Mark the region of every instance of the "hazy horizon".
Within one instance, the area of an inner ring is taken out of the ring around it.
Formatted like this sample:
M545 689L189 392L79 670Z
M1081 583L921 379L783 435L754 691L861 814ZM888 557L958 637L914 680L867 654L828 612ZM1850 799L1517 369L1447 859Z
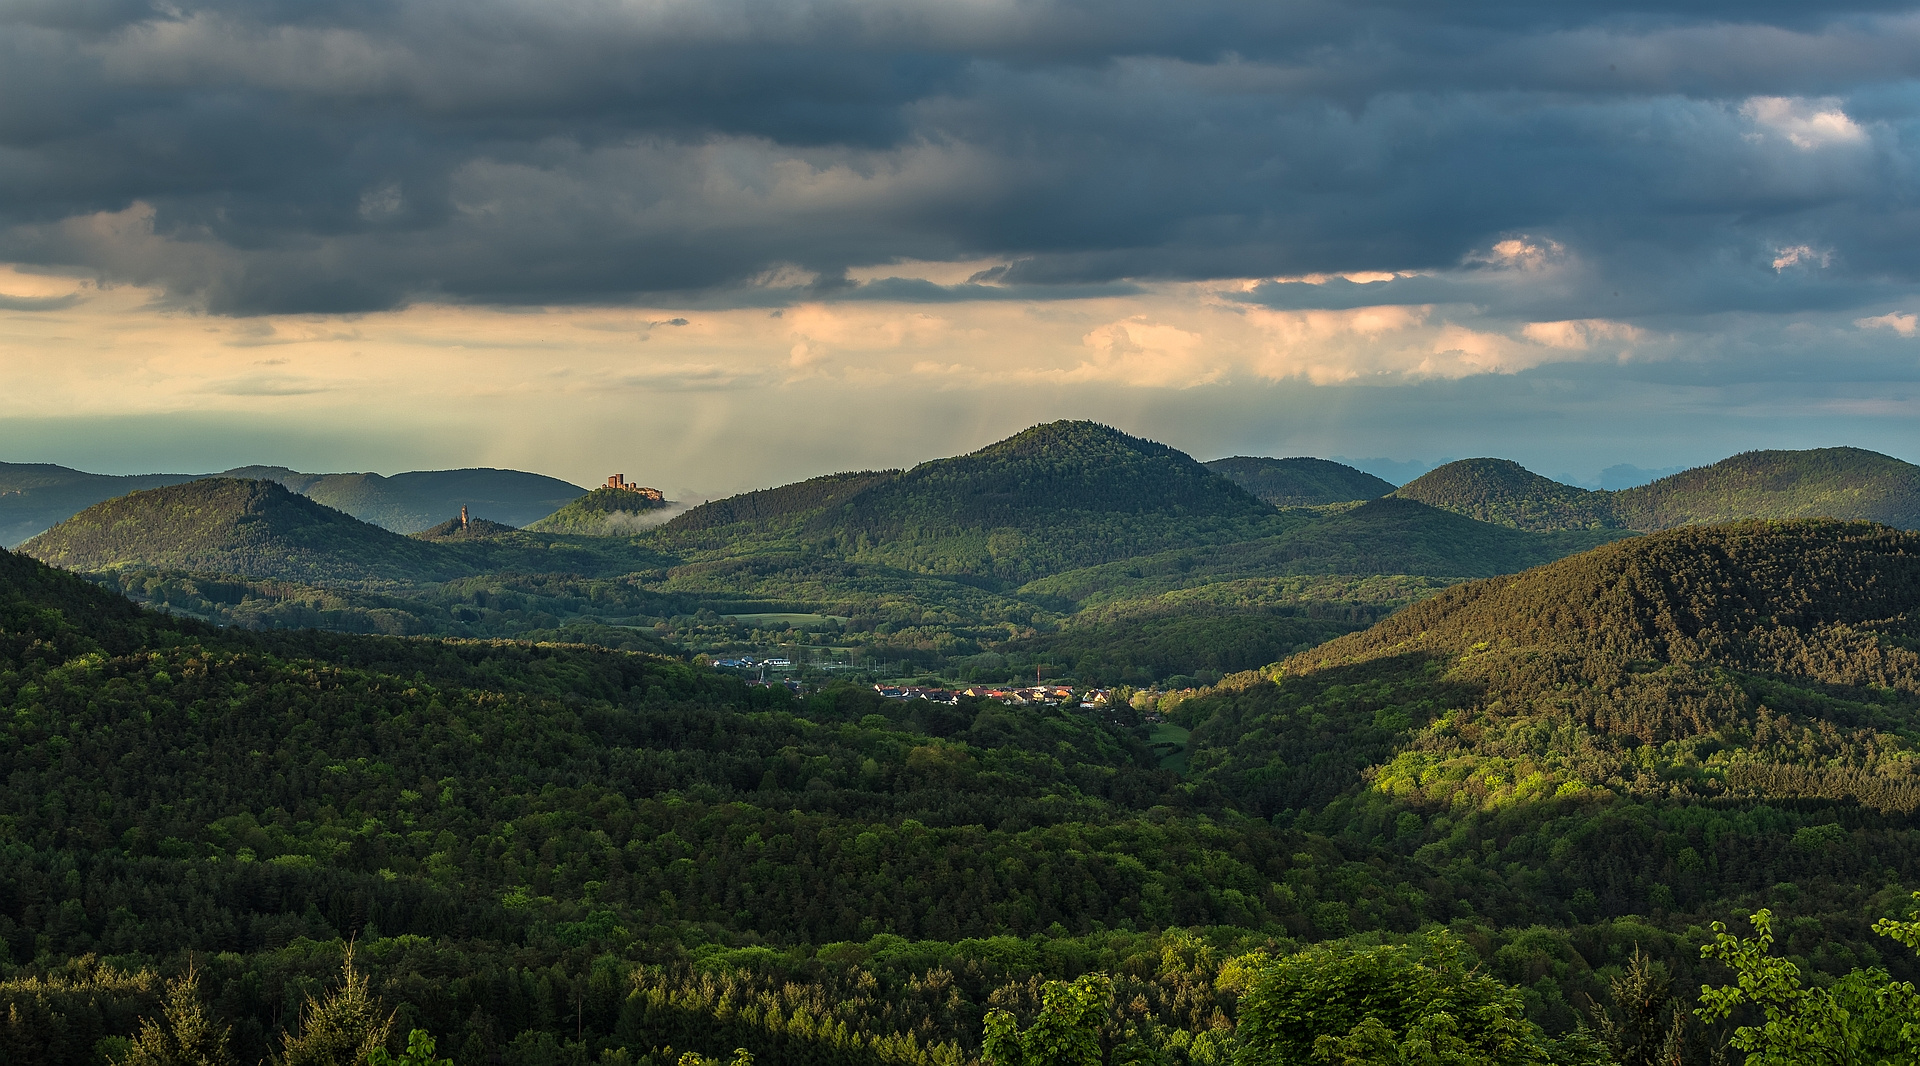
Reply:
M0 458L114 472L269 464L324 471L510 466L590 484L614 470L676 492L725 493L838 469L904 464L966 451L1040 421L1093 417L1196 455L1370 455L1409 465L1484 454L1598 485L1610 467L1690 467L1748 449L1849 445L1920 458L1920 255L1910 176L1920 161L1920 19L1901 5L1569 6L1126 4L742 0L738 5L495 1L475 6L114 2L0 6L0 434Z

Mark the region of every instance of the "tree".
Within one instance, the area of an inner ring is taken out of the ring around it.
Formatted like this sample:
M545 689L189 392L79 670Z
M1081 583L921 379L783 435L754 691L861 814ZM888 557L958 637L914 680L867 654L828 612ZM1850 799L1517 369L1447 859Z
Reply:
M323 999L309 998L304 1008L300 1034L287 1034L277 1066L363 1066L376 1051L383 1051L393 1026L394 1012L383 1012L370 992L366 976L355 969L351 944L345 952L342 984Z
M982 1054L985 1066L1101 1066L1100 1030L1106 1021L1112 997L1112 981L1105 973L1087 974L1070 983L1049 980L1042 988L1042 1006L1037 1018L1022 1032L1012 1014L996 1009L986 1016Z
M1731 935L1723 923L1713 922L1714 942L1702 947L1702 957L1722 962L1735 972L1734 984L1720 987L1702 986L1698 1015L1708 1023L1728 1019L1743 1005L1759 1010L1763 1024L1738 1026L1728 1044L1745 1053L1747 1066L1915 1066L1920 1063L1920 992L1910 982L1894 982L1883 968L1855 969L1827 988L1805 988L1798 968L1792 961L1772 955L1771 911L1763 908L1749 917L1756 935L1748 940ZM1920 951L1920 907L1905 922L1885 918L1874 925L1874 931Z
M366 1059L367 1066L454 1066L453 1060L435 1058L436 1042L426 1030L412 1029L409 1034L406 1051L399 1056L392 1055L383 1047L375 1048Z
M143 1018L139 1034L116 1066L238 1066L229 1048L230 1027L216 1025L206 1013L199 996L199 973L191 963L186 972L168 983L161 1022Z
M1622 1066L1682 1066L1697 1059L1695 1033L1688 1028L1689 1013L1673 993L1667 968L1637 947L1626 969L1609 980L1611 1009L1603 1011L1594 1006L1600 1034Z
M1604 1047L1582 1031L1559 1041L1550 1038L1525 1017L1520 991L1472 968L1466 944L1443 930L1409 944L1372 947L1328 944L1270 961L1258 969L1239 1005L1237 1066L1291 1066L1308 1063L1349 1066L1565 1066L1609 1061Z

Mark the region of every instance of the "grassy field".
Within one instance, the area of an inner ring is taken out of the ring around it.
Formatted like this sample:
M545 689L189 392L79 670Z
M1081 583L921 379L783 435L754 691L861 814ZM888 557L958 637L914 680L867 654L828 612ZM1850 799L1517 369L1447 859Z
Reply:
M849 619L845 616L840 616L810 613L751 613L747 614L729 614L721 616L731 621L752 626L762 626L770 624L789 625L800 625L819 624L829 621L844 623Z
M1155 751L1162 752L1159 767L1183 774L1186 768L1187 748L1190 730L1177 725L1163 722L1156 725L1150 735L1149 742Z

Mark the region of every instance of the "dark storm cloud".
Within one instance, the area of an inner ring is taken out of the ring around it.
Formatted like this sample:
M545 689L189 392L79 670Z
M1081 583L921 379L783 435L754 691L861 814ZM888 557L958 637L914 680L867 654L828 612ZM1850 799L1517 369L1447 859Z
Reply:
M702 307L819 298L942 300L1108 294L1145 281L1397 271L1422 275L1380 282L1270 283L1241 298L1276 308L1360 306L1355 301L1459 304L1530 319L1647 318L1729 311L1845 310L1906 296L1920 273L1913 181L1920 15L1912 4L1508 3L979 2L484 0L133 3L114 0L0 0L0 258L90 271L222 313L368 311L426 298L509 304L671 300ZM1007 266L959 287L906 278L851 284L846 271L895 261L1000 258ZM1494 247L1519 239L1543 250L1532 259L1502 259Z

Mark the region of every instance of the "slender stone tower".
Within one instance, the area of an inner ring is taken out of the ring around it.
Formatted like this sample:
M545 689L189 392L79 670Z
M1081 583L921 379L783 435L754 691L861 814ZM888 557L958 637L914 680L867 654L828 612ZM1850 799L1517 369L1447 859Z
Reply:
M463 532L469 530L469 520L468 507L463 504L460 514L460 527Z

